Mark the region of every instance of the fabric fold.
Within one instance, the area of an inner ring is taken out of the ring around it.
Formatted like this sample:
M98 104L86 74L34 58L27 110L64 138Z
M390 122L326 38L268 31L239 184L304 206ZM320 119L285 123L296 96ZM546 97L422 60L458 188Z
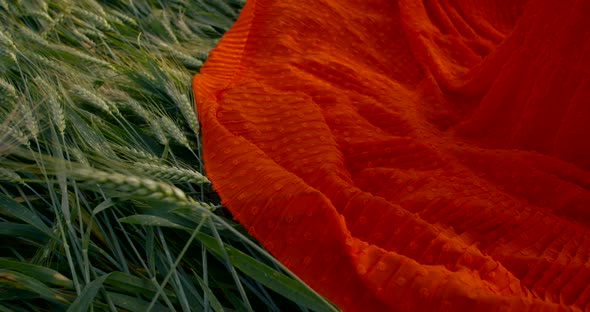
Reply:
M311 286L346 311L588 311L590 307L590 162L589 124L590 23L585 21L583 12L590 12L590 1L557 2L546 0L512 1L310 0L249 0L232 28L224 36L192 83L201 126L206 174L235 218L276 257Z

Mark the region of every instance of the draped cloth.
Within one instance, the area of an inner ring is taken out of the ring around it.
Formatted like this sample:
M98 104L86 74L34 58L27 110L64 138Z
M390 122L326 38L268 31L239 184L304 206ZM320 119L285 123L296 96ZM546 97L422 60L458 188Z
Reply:
M235 218L277 258L321 294L346 311L590 311L590 19L590 1L517 0L248 0L234 26L224 35L192 83L201 126L205 169L218 193Z

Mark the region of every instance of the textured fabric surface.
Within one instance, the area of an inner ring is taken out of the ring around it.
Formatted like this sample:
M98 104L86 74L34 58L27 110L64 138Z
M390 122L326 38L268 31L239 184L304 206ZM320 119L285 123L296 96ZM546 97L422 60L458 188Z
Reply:
M237 22L215 48L193 84L202 131L205 169L222 199L238 221L276 257L320 293L346 311L590 311L590 21L590 1L515 0L248 0Z

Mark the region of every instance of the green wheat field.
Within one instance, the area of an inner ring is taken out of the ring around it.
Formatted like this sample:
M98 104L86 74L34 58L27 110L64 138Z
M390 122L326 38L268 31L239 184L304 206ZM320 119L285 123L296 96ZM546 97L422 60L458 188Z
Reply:
M209 51L238 16L243 0L138 0L134 1L66 0L0 0L0 240L0 311L335 311L339 310L307 286L270 255L234 221L213 190L203 171L200 159L199 124L195 114L190 86L192 76L199 71Z

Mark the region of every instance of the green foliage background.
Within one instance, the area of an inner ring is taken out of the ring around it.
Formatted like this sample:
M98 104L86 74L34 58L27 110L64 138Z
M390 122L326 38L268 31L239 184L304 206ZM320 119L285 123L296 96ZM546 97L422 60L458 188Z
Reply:
M329 311L337 309L291 274L231 219L203 174L199 153L199 124L194 112L190 89L191 76L199 70L209 51L237 17L243 2L214 0L132 1L0 0L0 240L0 311L307 311Z

